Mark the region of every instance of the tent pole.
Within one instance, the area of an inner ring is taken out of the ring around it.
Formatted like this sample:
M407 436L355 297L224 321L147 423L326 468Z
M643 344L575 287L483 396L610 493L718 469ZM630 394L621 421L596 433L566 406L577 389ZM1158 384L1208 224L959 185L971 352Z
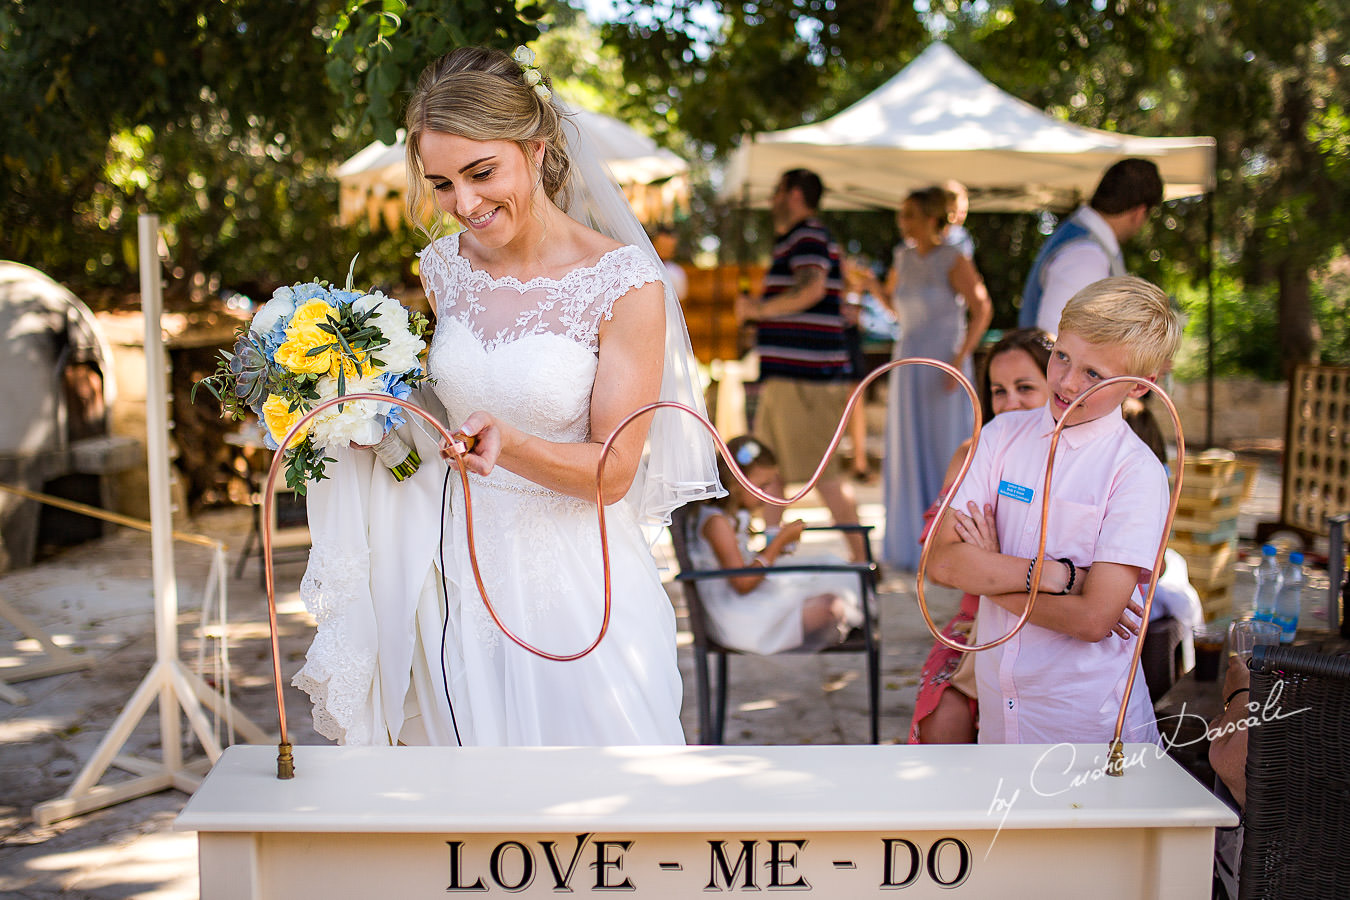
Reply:
M1206 388L1205 447L1214 447L1213 423L1214 419L1215 365L1215 320L1214 297L1214 191L1205 193L1206 219L1205 268L1207 293Z

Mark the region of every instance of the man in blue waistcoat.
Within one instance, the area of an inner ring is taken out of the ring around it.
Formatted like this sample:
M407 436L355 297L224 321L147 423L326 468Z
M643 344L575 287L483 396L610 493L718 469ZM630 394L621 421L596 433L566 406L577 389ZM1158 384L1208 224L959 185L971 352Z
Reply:
M1120 248L1120 244L1139 232L1152 209L1162 202L1163 182L1153 161L1128 157L1112 165L1103 175L1088 205L1080 207L1059 225L1038 253L1024 289L1018 323L1020 327L1036 326L1052 334L1057 332L1060 315L1068 300L1083 287L1105 277L1127 274Z

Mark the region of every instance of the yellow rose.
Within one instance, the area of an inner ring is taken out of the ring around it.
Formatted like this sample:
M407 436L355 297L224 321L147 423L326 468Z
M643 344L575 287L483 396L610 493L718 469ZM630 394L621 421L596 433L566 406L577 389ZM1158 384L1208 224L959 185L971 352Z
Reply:
M349 381L361 377L368 377L377 373L378 369L374 364L368 361L370 354L359 351L355 351L362 364L359 372L356 364L343 353L331 351L327 355L330 359L330 366L326 373L334 378L338 377L339 365L344 371L345 378Z
M305 414L305 410L299 409L292 412L288 401L278 395L270 394L264 402L262 409L263 420L269 432L275 441L279 444L294 425ZM297 435L296 442L303 439L310 429L308 423L303 430Z
M277 348L274 357L275 362L293 373L326 374L333 364L334 353L331 349L312 355L308 355L310 350L330 344L332 340L331 336L312 327L292 333L291 328L287 328L288 339Z
M293 337L297 332L314 328L317 324L326 321L336 310L323 300L312 300L305 303L295 310L287 326L286 331L288 338Z

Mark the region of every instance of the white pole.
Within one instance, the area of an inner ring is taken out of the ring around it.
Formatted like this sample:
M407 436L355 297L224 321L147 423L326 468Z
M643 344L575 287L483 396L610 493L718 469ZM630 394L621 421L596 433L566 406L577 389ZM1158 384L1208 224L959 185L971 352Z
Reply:
M164 661L177 659L177 620L178 608L172 534L173 528L171 507L167 368L162 337L162 285L158 252L159 220L156 214L139 215L139 257L147 380L145 405L150 509L152 566L155 609L157 660ZM159 708L162 751L166 768L176 771L181 765L180 721L172 685L166 679L161 690Z

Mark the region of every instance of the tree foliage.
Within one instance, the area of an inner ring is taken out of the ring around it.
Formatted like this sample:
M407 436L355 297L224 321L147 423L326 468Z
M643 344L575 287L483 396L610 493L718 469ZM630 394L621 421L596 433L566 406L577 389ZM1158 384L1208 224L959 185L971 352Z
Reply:
M1324 268L1343 252L1350 213L1350 102L1345 75L1350 63L1350 0L1274 4L1266 0L992 0L928 0L926 4L826 1L785 4L666 0L623 0L619 22L607 26L605 39L620 50L636 102L707 147L725 152L744 133L783 128L827 117L867 93L911 59L934 35L946 40L996 85L1033 105L1076 124L1143 135L1203 134L1216 136L1218 188L1210 201L1170 202L1126 251L1133 269L1183 297L1202 297L1211 256L1206 243L1210 216L1215 225L1220 302L1271 303L1284 366L1316 355L1318 334L1344 333L1333 320L1345 307L1336 288L1322 285ZM996 325L1015 320L1014 304L1037 248L1055 222L1046 216L971 216L979 262L996 300ZM1237 348L1226 357L1244 365L1269 348L1269 340L1254 337L1251 348ZM883 224L872 220L856 243L870 248Z
M542 3L532 1L503 3L490 0L435 0L426 3L413 0L346 0L326 34L329 59L325 74L341 96L344 109L358 113L360 126L370 128L379 140L392 144L401 123L403 104L424 66L455 47L471 45L493 46L509 50L538 36L537 21L546 13Z
M58 3L8 0L0 9L0 254L41 268L99 305L94 289L106 288L111 299L133 288L137 213L154 211L162 219L170 263L165 299L172 304L223 285L255 291L315 275L334 278L360 250L363 281L399 281L409 253L386 234L337 227L334 168L376 133L391 138L405 98L422 66L453 43L480 42L508 46L536 35L531 14L507 3L322 0L231 0L209 4L187 0L68 0Z
M1313 276L1344 250L1344 236L1350 223L1350 167L1346 163L1350 126L1346 113L1350 90L1343 75L1350 60L1350 4L1342 0L1278 5L1258 0L1124 0L1101 4L1004 0L977 11L964 4L951 4L952 42L1006 90L1079 124L1141 134L1207 134L1217 138L1217 186L1211 210L1201 203L1170 204L1134 246L1148 248L1133 268L1179 291L1205 276L1205 216L1214 215L1220 284L1242 283L1253 303L1273 296L1278 342L1285 367L1314 357L1317 350L1319 305L1326 297L1312 289Z
M801 0L791 3L714 0L616 0L617 19L603 27L604 40L619 51L630 86L630 105L645 109L696 142L723 152L745 133L787 127L835 111L880 83L924 33L913 5L893 0Z

